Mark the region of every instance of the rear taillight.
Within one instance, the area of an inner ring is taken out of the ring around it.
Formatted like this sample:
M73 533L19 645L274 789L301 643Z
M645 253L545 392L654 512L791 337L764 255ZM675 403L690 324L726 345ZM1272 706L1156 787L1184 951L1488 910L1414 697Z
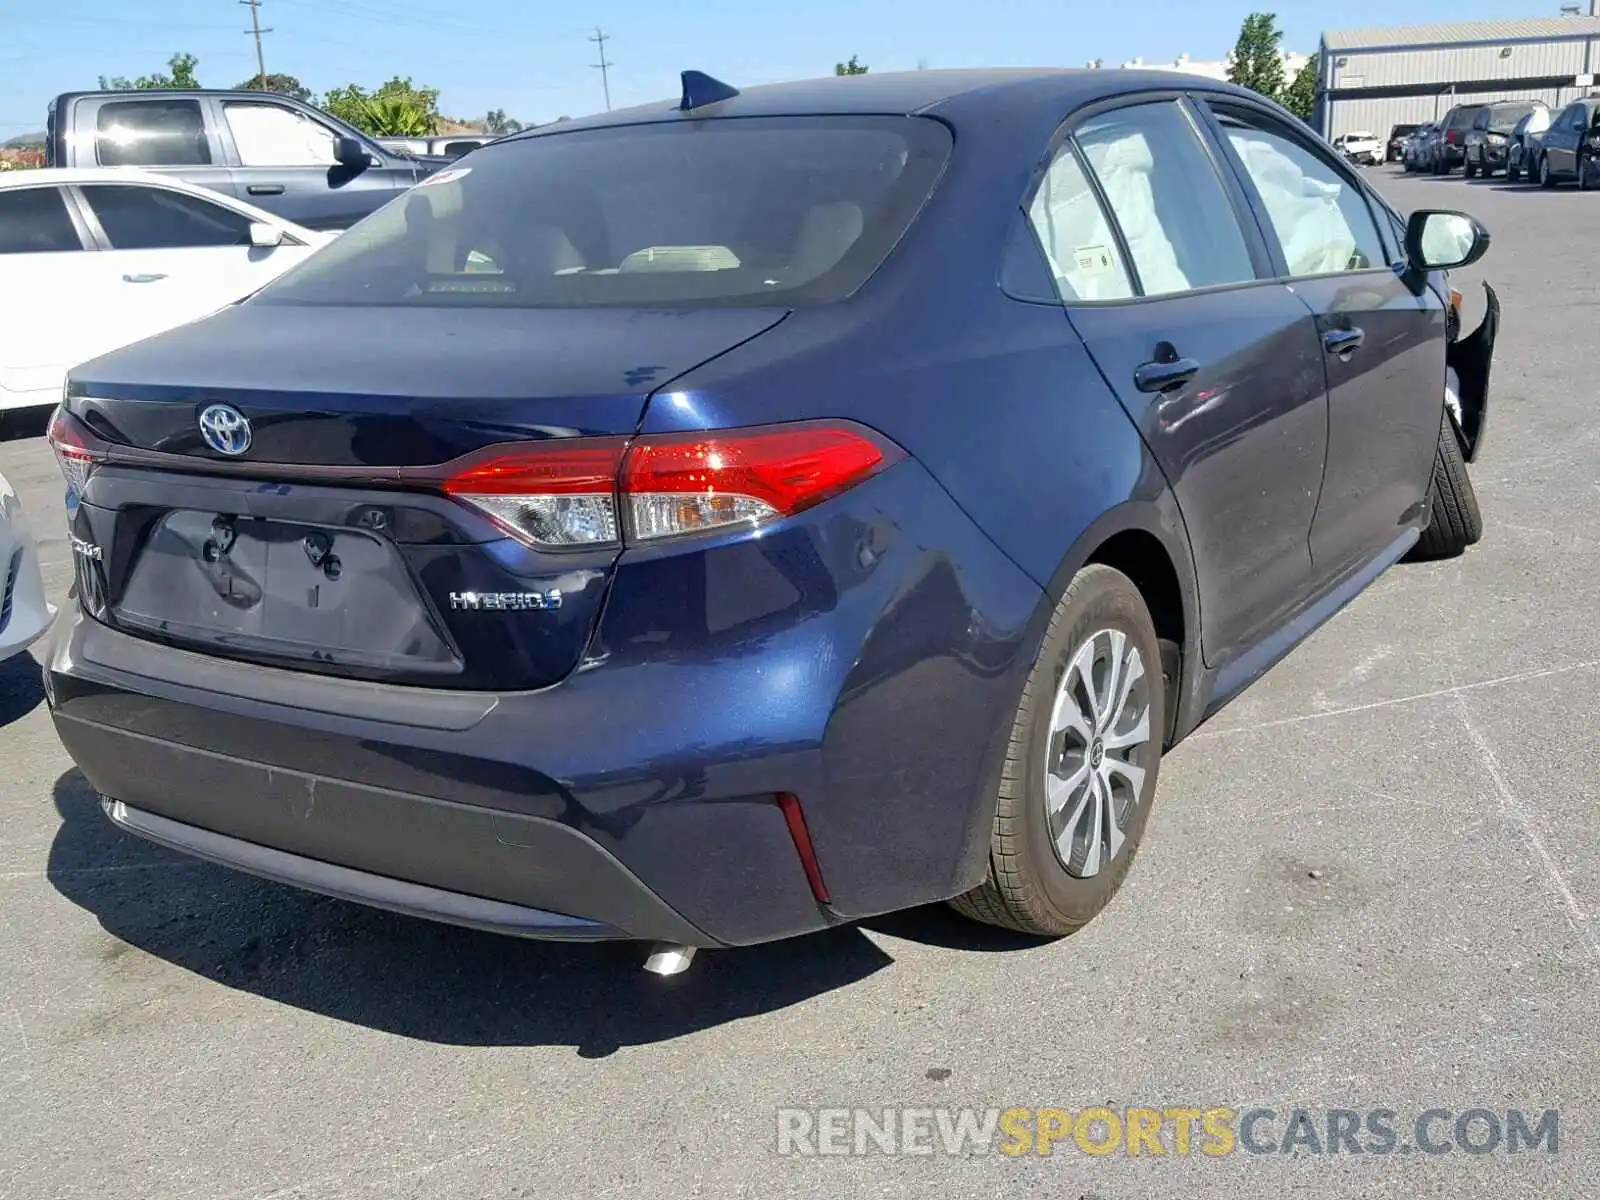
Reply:
M743 523L756 524L797 513L856 485L899 457L887 444L857 427L833 424L795 425L640 438L630 449L624 464L621 489L627 506L630 537L641 541L669 537Z
M1452 130L1447 132L1445 137L1446 143L1453 144L1458 140L1458 133Z
M563 440L502 450L478 461L445 481L442 489L453 498L484 513L499 527L529 545L556 549L605 546L619 541L616 501L617 479L627 441L621 438Z
M77 494L83 493L92 472L104 459L89 449L88 441L74 418L58 406L51 419L47 433L47 439L54 453L60 470L69 487Z
M660 539L742 525L753 526L798 513L852 487L905 456L899 448L863 428L848 423L808 422L785 425L619 439L577 439L495 448L442 482L445 493L480 511L521 542L539 549L572 549Z

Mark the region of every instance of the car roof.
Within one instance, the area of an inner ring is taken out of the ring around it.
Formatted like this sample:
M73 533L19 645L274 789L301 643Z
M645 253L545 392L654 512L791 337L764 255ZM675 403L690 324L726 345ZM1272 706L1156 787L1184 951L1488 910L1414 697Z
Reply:
M1255 98L1255 93L1192 74L1159 71L1053 68L993 68L957 70L924 70L802 80L749 87L727 99L682 113L673 99L541 126L497 139L503 142L551 136L577 130L652 123L682 119L832 115L934 115L957 121L1031 100L1054 108L1060 119L1081 105L1123 94L1155 90L1205 91Z
M302 226L233 197L169 175L133 167L72 167L28 169L0 172L0 191L42 186L66 186L86 184L131 184L159 187L195 196L233 209L262 222L279 226L297 235L319 236Z

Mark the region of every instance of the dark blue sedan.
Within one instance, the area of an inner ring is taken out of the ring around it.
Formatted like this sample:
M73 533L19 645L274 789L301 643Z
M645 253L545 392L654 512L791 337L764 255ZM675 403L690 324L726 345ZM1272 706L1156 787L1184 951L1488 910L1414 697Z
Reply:
M736 89L691 71L680 100L541 129L489 145L404 195L245 303L75 369L50 435L70 487L77 605L59 625L45 681L59 735L119 826L155 841L263 876L402 912L538 938L657 940L669 971L697 947L748 945L931 901L1037 936L1069 934L1105 907L1128 872L1151 812L1161 757L1396 561L1460 553L1482 530L1466 467L1481 443L1498 305L1469 337L1443 270L1476 260L1489 239L1472 217L1437 211L1401 219L1304 125L1251 93L1196 78L1136 72L924 72Z

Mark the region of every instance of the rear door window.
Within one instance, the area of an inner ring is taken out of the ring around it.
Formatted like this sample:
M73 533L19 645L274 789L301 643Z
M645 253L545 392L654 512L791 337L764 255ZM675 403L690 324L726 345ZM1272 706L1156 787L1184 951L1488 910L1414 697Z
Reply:
M81 187L81 192L114 250L130 250L248 245L251 221L245 215L186 193L150 186L96 184Z
M1133 295L1133 284L1118 241L1072 145L1061 148L1041 181L1029 207L1029 219L1051 269L1060 297L1069 302L1124 299Z
M0 254L20 254L75 251L84 249L61 190L55 187L26 187L0 190Z
M1123 107L1090 119L1076 129L1075 138L1105 196L1127 246L1141 292L1151 297L1256 279L1249 248L1225 186L1188 113L1174 100Z
M129 101L111 101L100 104L96 119L96 151L100 164L108 166L178 166L211 164L212 158L200 101L189 99L142 99Z
M260 303L536 307L825 303L846 296L863 284L905 232L939 177L951 147L943 124L918 117L793 117L676 121L567 132L495 142L405 193L257 295Z

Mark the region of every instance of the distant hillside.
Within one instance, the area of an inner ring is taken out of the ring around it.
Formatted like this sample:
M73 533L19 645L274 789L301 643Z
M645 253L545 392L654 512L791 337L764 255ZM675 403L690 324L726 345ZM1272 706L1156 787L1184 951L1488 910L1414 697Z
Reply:
M43 147L46 141L46 135L42 131L36 134L27 134L14 137L4 142L3 147L9 149Z

